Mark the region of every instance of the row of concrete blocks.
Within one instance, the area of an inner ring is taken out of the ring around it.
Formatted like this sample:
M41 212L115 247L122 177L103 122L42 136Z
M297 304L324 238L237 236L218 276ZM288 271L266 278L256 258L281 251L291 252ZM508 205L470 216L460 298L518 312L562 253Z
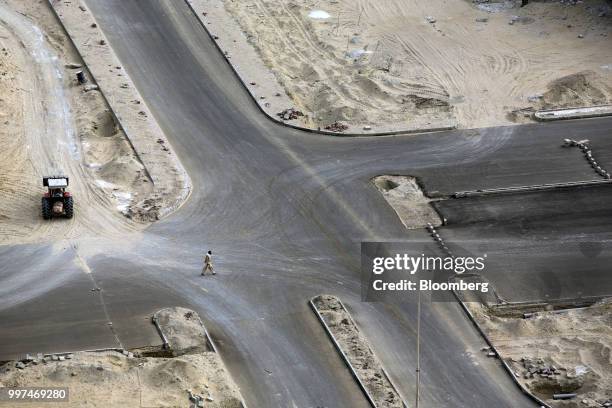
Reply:
M610 173L601 167L593 157L592 155L592 151L588 146L584 146L584 147L579 146L584 153L587 160L593 169L601 176L606 179L611 179L611 177Z
M564 139L564 145L569 147L576 146L584 153L585 157L591 166L599 175L605 179L612 179L611 174L599 165L597 161L593 157L592 150L589 145L589 140L577 141L570 139Z
M426 227L426 228L435 242L437 243L440 248L447 256L452 257L453 257L453 254L447 246L443 239L439 234L434 226L430 223L428 223Z

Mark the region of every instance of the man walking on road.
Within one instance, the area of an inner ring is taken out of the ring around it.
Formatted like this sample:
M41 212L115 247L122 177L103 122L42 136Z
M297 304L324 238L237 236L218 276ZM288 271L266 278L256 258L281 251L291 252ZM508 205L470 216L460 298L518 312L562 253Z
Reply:
M214 270L212 263L212 251L209 250L205 256L204 259L204 266L201 274L202 276L206 275L206 271L210 271L212 275L216 275L216 273Z

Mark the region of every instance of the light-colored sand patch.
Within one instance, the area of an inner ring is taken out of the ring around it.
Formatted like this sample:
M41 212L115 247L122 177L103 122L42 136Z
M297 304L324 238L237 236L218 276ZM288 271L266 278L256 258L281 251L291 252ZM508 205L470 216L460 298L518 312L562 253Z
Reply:
M442 224L440 217L431 204L432 199L425 196L419 185L414 177L406 176L397 176L383 175L373 179L374 184L395 211L406 228L410 229L423 228L429 224L434 226L438 226Z

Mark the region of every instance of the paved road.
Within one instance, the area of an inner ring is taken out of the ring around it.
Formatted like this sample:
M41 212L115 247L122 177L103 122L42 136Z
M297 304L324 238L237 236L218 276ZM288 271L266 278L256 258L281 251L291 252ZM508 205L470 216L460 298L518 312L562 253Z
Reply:
M612 211L609 205L612 195L612 185L593 186L532 193L478 197L440 201L435 204L448 220L448 226L442 229L441 237L450 242L453 252L459 255L488 256L485 277L495 284L497 291L503 298L514 301L532 301L544 299L571 299L589 296L603 296L612 294L612 278L608 266L612 260Z
M218 343L223 358L251 407L361 407L368 406L305 302L319 293L335 294L345 301L404 396L412 401L414 393L415 339L415 305L394 306L359 302L359 243L364 240L427 239L423 231L407 232L369 181L375 175L390 173L413 174L424 180L428 189L447 193L459 190L596 178L578 151L558 148L562 137L592 138L596 152L610 151L606 133L612 122L603 120L451 132L415 136L349 139L307 134L274 125L262 115L233 76L196 19L181 1L87 0L101 26L192 177L195 189L189 201L176 213L146 230L139 238L109 243L100 238L86 237L67 243L0 248L1 259L0 276L12 284L0 290L0 359L25 352L69 350L121 345L129 348L159 341L145 318L161 306L183 305L200 312ZM424 310L422 371L423 407L529 407L534 405L519 392L494 360L487 359L478 351L484 345L456 304L425 304ZM202 252L210 247L217 253L218 277L198 277ZM52 270L58 277L46 280ZM599 161L612 161L605 154Z

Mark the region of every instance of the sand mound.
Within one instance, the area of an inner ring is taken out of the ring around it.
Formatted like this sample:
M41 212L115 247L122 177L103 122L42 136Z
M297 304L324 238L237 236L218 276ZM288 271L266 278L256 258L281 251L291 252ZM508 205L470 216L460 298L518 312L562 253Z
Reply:
M606 84L603 78L592 71L584 71L554 80L548 86L548 90L543 94L542 101L542 108L546 109L568 107L579 107L612 103L612 87Z

